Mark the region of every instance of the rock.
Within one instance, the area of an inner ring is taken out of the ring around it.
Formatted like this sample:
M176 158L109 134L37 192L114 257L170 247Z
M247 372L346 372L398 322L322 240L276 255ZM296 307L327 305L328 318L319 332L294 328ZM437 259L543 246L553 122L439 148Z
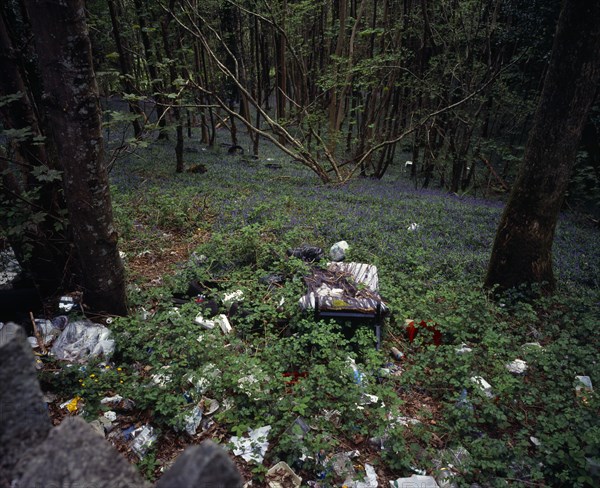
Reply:
M25 488L37 486L59 486L63 487L90 486L97 488L142 488L150 486L137 471L134 466L130 464L108 443L82 419L78 417L69 417L51 431L46 440L38 446L31 449L19 463L17 470L21 475L16 486Z
M223 449L210 441L205 441L199 445L189 447L178 457L175 463L161 478L156 485L157 488L203 487L220 488L242 488L243 481L235 466Z
M332 246L330 250L330 256L333 261L338 262L342 261L346 258L346 253L349 249L349 244L345 241L339 241Z
M51 428L51 424L47 411L47 407L37 379L33 355L22 328L14 323L0 324L0 396L2 400L0 404L0 486L10 486L14 467L28 449L44 440Z

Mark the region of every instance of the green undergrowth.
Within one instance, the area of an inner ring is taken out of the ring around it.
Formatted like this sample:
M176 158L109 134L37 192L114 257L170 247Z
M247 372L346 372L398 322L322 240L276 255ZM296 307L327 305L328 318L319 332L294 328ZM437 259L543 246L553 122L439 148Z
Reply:
M186 417L203 396L218 400L222 406L214 416L224 445L231 435L244 435L248 429L271 424L270 445L264 467L283 459L309 480L322 476L324 486L342 483L322 460L337 452L358 449L361 463L368 462L390 479L413 474L418 468L435 475L441 450L462 447L471 453L467 464L455 467L457 484L468 486L594 486L590 464L600 459L599 396L595 393L575 394L575 376L587 375L599 386L600 255L596 231L571 215L561 217L555 247L556 270L560 285L556 296L532 301L516 291L491 301L481 284L502 204L419 190L396 174L383 181L357 180L343 187L324 187L309 173L273 153L258 160L229 156L219 149L195 152L187 163L204 163L207 173L174 175L171 148L156 146L134 159L119 161L112 175L115 212L125 253L154 252L176 232L195 252L165 275L158 286L138 281L130 282L131 315L111 324L118 345L111 368L89 365L84 372L74 368L50 379L67 394L80 394L86 401L90 418L104 408L98 401L110 391L135 400L137 409L162 433L175 431L188 442L194 442L184 431ZM378 265L381 292L392 313L386 318L382 349L376 352L372 326L322 321L301 312L298 305L311 265L287 256L286 250L307 243L327 249L339 239L350 243L349 260ZM190 282L198 283L205 300L218 309L210 313L192 300L174 309L173 296L185 296ZM204 329L194 320L199 313L209 317L215 312L228 315L233 333ZM423 320L443 334L440 346L433 345L431 330L420 329L413 344L408 341L405 319ZM529 368L522 374L509 373L505 365L516 359L523 359ZM471 378L480 375L493 387L489 399ZM225 295L241 290L244 298L233 305L222 303ZM267 156L284 164L281 170L266 168ZM389 356L392 345L405 354L402 361ZM299 417L312 428L306 433L294 423ZM397 417L409 417L420 422L402 426ZM257 481L264 476L264 468L253 468ZM461 344L472 348L471 353L456 353ZM349 364L352 358L358 366L358 377ZM195 241L200 229L207 238ZM370 404L365 394L378 397Z

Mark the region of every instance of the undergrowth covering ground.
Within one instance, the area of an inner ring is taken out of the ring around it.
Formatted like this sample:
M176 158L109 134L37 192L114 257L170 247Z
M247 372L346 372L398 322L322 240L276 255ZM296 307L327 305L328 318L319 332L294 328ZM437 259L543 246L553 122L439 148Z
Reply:
M444 450L463 448L470 453L465 461L451 470L458 485L511 486L591 486L600 461L599 394L581 390L576 394L576 376L587 375L599 387L600 250L598 232L575 214L561 217L553 250L559 289L555 297L529 301L517 290L494 302L480 287L503 203L416 189L409 180L394 174L383 181L358 179L343 187L324 187L313 175L272 153L256 160L193 144L186 162L206 165L206 174L175 174L171 145L155 145L117 162L111 173L113 202L129 277L130 316L111 323L118 347L111 366L89 364L84 369L64 368L43 377L44 383L65 397L80 395L90 420L109 407L99 403L104 396L118 394L135 401L135 413L119 417L119 428L149 423L160 435L139 466L149 478L156 478L184 446L209 437L227 447L231 436L243 436L251 429L270 425L269 448L262 464L236 459L241 471L258 486L264 484L266 469L283 459L305 480L317 480L321 486L340 486L348 476L333 469L330 460L338 452L359 451L352 463L358 480L366 463L374 466L380 485L421 470L436 476ZM377 353L372 327L322 321L301 313L298 303L310 265L286 255L286 250L306 243L327 249L341 239L350 243L349 260L378 266L381 293L392 312L385 322L382 349ZM174 310L173 297L185 297L191 281L197 282L213 311L228 315L234 333L205 329L193 319L205 309L192 298ZM216 399L222 407L191 436L185 430L186 420L202 397ZM408 342L404 320L429 321L442 333L441 346L434 346L429 330L422 329L412 344ZM528 367L523 374L510 373L505 364L522 358ZM222 303L225 295L241 289L244 296L233 305ZM489 397L471 378L483 377L492 387ZM392 346L404 353L400 360L389 355ZM359 380L350 366L349 357L357 362ZM378 397L366 403L364 393ZM264 166L279 162L283 168Z

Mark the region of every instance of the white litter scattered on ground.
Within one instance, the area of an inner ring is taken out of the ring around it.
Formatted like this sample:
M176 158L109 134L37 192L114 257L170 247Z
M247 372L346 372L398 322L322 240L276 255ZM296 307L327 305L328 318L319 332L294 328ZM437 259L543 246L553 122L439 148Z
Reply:
M157 436L154 432L153 426L145 425L133 431L131 435L134 437L133 443L131 445L132 450L137 454L141 460L145 455L148 450L154 443L157 439Z
M152 375L151 378L153 383L161 388L166 387L172 380L172 375L166 372L157 373ZM166 370L170 369L170 366L166 365L161 368L161 370Z
M193 409L188 416L185 417L185 430L190 436L194 436L202 420L203 414L203 409L199 405L195 405Z
M373 466L369 464L365 464L365 475L364 480L361 481L353 480L343 484L349 488L378 488L378 483L377 476L375 470Z
M233 452L235 456L240 456L247 462L253 461L258 464L261 464L268 449L269 445L267 438L272 427L269 425L252 430L251 428L248 432L249 436L247 437L243 437L233 436L230 440L234 447Z
M103 415L106 419L112 422L113 422L116 420L117 416L115 412L113 411L105 411Z
M223 296L223 304L227 306L230 305L235 302L243 301L244 299L244 294L242 290L236 290Z
M436 482L434 478L430 476L418 475L413 475L410 477L399 478L393 481L390 481L390 488L439 488L439 486Z
M206 319L203 317L202 313L198 313L194 320L195 322L196 323L207 329L212 329L214 328L216 324L214 320Z
M101 399L100 403L103 404L118 403L122 401L123 399L124 398L120 395L116 395L109 397L105 397Z
M465 354L470 353L472 352L472 348L468 347L465 343L462 343L459 347L455 349L455 352L458 354Z
M514 374L523 374L528 368L528 366L526 362L520 359L515 359L515 360L506 364L505 366L508 371Z
M479 376L475 376L471 378L471 382L472 381L477 384L486 397L491 398L495 397L494 396L491 385L483 378Z
M233 330L231 325L226 315L222 314L220 314L214 319L214 323L218 325L221 329L224 334L230 334Z

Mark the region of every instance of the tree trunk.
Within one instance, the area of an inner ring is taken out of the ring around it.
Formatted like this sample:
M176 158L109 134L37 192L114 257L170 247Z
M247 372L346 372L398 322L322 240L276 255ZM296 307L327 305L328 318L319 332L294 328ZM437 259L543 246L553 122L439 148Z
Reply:
M574 164L582 129L600 80L600 2L591 2L587 0L567 0L564 4L559 20L552 51L552 56L543 89L525 151L523 164L499 225L485 282L487 288L498 284L500 291L521 285L540 284L542 292L551 293L556 286L552 266L552 245L557 221Z
M92 310L118 314L126 314L124 269L117 248L117 233L114 227L107 174L103 161L103 145L97 83L92 67L91 47L88 35L83 0L25 0L31 21L45 93L45 107L52 125L51 135L58 151L63 172L63 184L75 246L78 252L83 275L84 301Z
M157 60L153 52L152 46L146 25L145 15L149 9L147 5L142 4L142 0L134 0L135 9L138 17L139 28L147 64L148 72L151 79L150 82L154 93L153 97L156 103L157 119L159 127L159 131L158 140L168 140L168 132L166 129L165 113L167 108L162 94L162 86L156 64Z
M113 36L119 57L119 63L121 71L123 88L127 94L133 94L137 92L134 86L131 78L133 69L132 71L131 61L125 40L121 36L120 24L115 5L113 0L108 0L109 9L112 27ZM132 120L135 138L141 137L143 130L140 122L143 120L143 114L137 102L128 101L129 111L137 117Z
M171 19L171 14L167 12L161 21L161 29L166 57L171 61L168 63L171 89L175 93L179 90L176 83L177 77L177 73L175 64L175 54L172 47L169 32L169 27ZM176 172L181 174L184 170L183 149L184 148L183 129L183 123L181 113L180 100L177 98L172 101L172 111L176 126L176 143L175 147L176 163Z
M20 130L29 130L31 135L25 139L11 144L12 154L0 158L0 172L2 176L0 188L0 207L0 223L20 264L32 279L43 299L70 285L69 280L72 270L72 250L67 236L68 229L60 214L66 207L58 181L41 181L34 176L35 170L42 168L57 169L51 154L55 152L48 148L48 142L34 141L44 137L40 116L36 109L36 103L42 95L38 92L33 93L25 80L33 82L34 73L23 73L23 55L18 56L27 39L12 39L8 27L16 22L7 9L0 13L0 74L0 97L19 94L19 98L0 107L0 119L5 129ZM22 221L23 217L41 212L45 218L38 222ZM18 170L8 164L11 160L17 162ZM14 213L19 207L24 210ZM22 32L29 38L29 33Z
M285 38L281 34L277 33L275 36L275 49L276 53L275 57L276 61L276 97L277 119L280 122L284 120L286 115L286 102L285 95L287 92L287 85L286 48Z

